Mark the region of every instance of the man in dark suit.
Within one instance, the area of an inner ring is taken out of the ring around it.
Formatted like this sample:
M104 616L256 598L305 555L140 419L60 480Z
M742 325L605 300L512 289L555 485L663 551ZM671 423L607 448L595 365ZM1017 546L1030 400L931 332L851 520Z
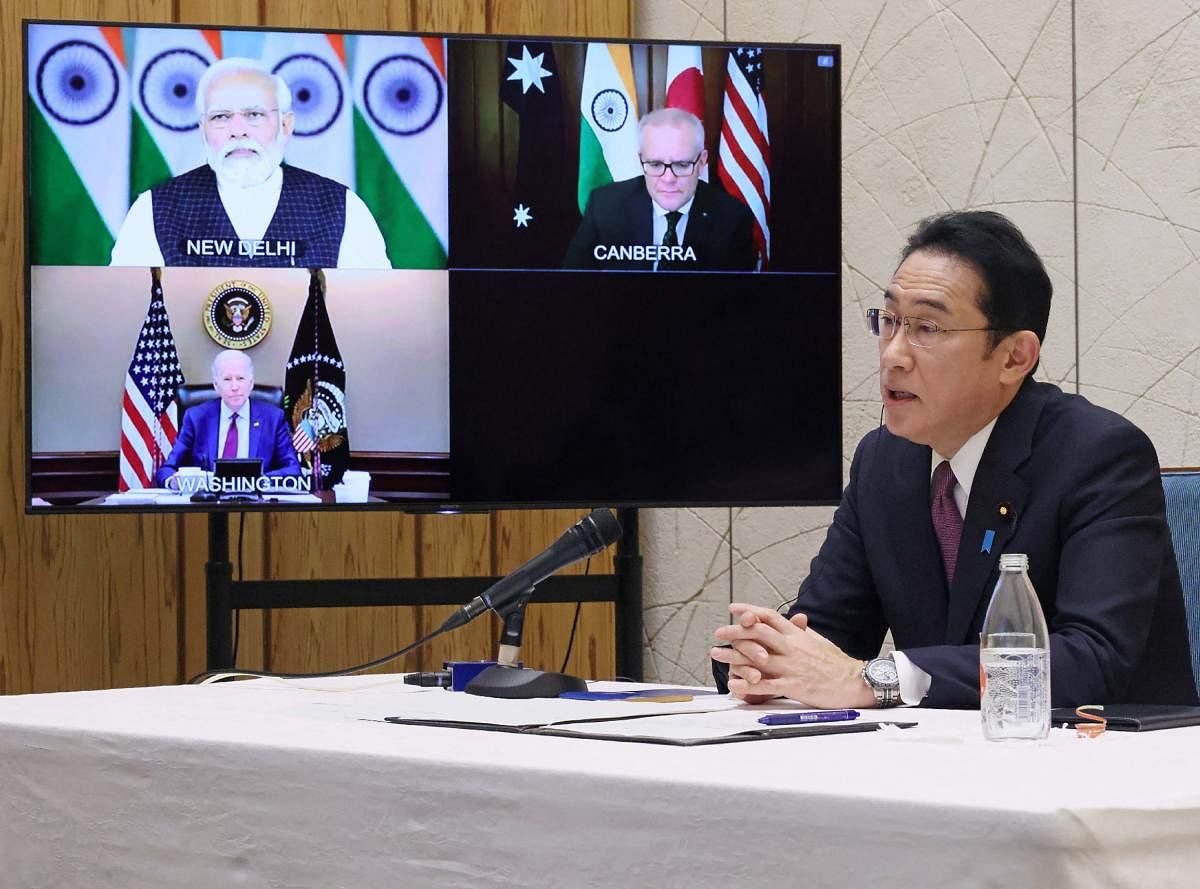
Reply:
M1051 285L1040 260L1016 228L998 213L965 211L926 219L910 239L878 309L867 310L868 329L878 336L885 426L868 434L857 447L846 489L824 543L787 617L760 606L732 604L733 623L714 634L732 648L713 648L713 659L729 666L729 690L751 702L782 694L819 707L869 707L901 703L964 708L979 706L979 636L1002 552L1028 553L1030 579L1040 598L1049 630L1053 705L1196 702L1181 586L1165 513L1157 454L1146 435L1122 417L1030 377L1037 365L1049 311ZM956 509L961 535L956 547L943 531L948 509ZM889 628L895 641L894 664L874 658Z
M168 458L157 474L157 485L174 488L173 478L182 466L196 466L211 472L218 458L261 458L264 476L299 476L300 467L283 410L273 405L250 400L249 396L254 384L253 362L245 352L226 350L217 355L212 365L212 379L218 398L190 408L184 415L182 427Z
M757 262L753 241L754 218L746 205L700 179L707 162L703 125L698 118L683 109L667 108L648 113L639 123L639 155L645 175L599 187L590 194L585 214L564 258L563 268L666 270L754 270Z

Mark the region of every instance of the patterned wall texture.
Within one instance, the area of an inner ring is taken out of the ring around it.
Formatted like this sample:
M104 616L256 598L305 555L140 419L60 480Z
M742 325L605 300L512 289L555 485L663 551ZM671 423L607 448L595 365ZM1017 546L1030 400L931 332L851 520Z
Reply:
M1200 465L1200 50L1200 0L1160 0L1151 4L1097 0L634 0L634 35L659 39L837 43L842 46L843 386L844 469L860 437L879 421L876 349L861 331L860 315L888 282L905 236L922 216L952 208L995 209L1013 218L1044 258L1056 293L1039 376L1129 416L1153 437L1163 466ZM830 508L645 510L642 521L645 556L647 680L710 682L707 653L713 628L727 619L726 605L734 599L776 605L790 599L820 544L833 512Z

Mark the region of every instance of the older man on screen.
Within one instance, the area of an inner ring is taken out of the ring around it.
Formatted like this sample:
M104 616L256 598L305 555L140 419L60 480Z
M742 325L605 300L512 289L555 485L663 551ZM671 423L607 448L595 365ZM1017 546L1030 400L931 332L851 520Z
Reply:
M741 202L700 179L708 160L703 124L694 114L678 108L664 108L646 114L638 123L639 154L643 175L592 190L584 215L564 259L563 268L670 270L754 270L756 262L753 238L754 219L750 210Z
M250 266L390 268L384 240L373 216L362 200L342 183L281 162L294 127L291 93L285 81L251 58L225 58L209 66L196 87L199 127L207 163L142 192L129 210L112 251L111 265L160 266Z
M190 408L184 415L180 432L166 461L157 474L157 485L177 488L176 476L182 466L195 466L207 471L214 470L217 459L236 458L261 458L264 476L300 476L300 466L283 411L274 405L249 399L254 386L254 366L249 354L234 350L225 350L216 355L211 368L213 386L219 397Z
M1002 552L1024 553L1050 632L1051 694L1053 706L1116 703L1196 705L1182 590L1168 526L1157 456L1149 438L1127 419L1034 378L1050 309L1051 283L1040 259L1010 220L990 211L948 213L922 221L910 239L878 305L866 310L867 329L877 340L885 426L868 433L855 451L848 484L823 544L787 615L745 602L732 604L733 623L716 629L715 672L727 666L729 691L753 702L780 694L817 707L875 707L905 703L950 709L980 706L979 636ZM876 657L890 628L896 652Z

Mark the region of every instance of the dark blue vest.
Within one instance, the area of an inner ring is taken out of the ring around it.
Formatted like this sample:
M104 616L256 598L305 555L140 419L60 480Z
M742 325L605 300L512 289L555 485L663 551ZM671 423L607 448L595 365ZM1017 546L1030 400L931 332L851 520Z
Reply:
M284 164L282 189L277 208L259 245L241 244L219 197L215 173L205 164L154 187L151 192L155 232L166 266L336 267L346 219L346 187L336 181Z

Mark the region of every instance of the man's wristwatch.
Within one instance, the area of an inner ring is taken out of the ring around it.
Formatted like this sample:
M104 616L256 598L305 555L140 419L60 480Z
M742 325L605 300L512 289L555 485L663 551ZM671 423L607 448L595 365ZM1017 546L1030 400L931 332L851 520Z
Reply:
M874 694L877 706L881 708L889 708L901 704L898 672L894 660L889 656L872 659L865 663L862 672L863 680Z

